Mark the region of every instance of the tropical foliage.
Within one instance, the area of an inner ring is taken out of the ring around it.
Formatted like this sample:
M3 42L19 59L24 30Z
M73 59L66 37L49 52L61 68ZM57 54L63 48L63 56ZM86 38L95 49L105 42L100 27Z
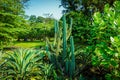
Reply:
M20 0L16 1L10 0L1 0L0 3L0 45L3 46L3 45L8 43L9 42L13 40L13 38L17 37L19 33L20 30L20 32L24 30L22 29L27 26L25 25L27 25L25 20L24 20L22 16L24 12L24 8L26 4L26 2L29 0Z
M29 80L31 78L37 78L40 73L38 66L42 64L38 61L40 61L40 58L41 60L43 56L41 52L39 50L39 52L34 50L24 49L19 49L11 53L6 53L6 56L2 58L7 61L5 63L2 67L3 70L4 68L4 71L2 73L1 79L8 79L13 80L13 79L17 80L21 79L19 80Z
M0 39L1 43L0 46L4 48L8 42L19 40L17 41L33 41L37 40L46 42L46 45L42 47L38 45L38 48L20 49L13 50L7 51L1 48L0 55L0 80L119 80L120 78L120 1L114 0L104 0L106 1L100 0L91 0L93 1L87 0L61 0L61 4L68 12L62 16L61 20L56 20L52 18L48 17L46 18L39 16L32 15L25 19L24 12L25 3L30 0L19 0L13 5L11 5L14 0L2 0L0 4L0 10L1 8L0 15ZM17 6L19 4L18 8L13 8L13 6ZM80 10L77 9L80 8Z

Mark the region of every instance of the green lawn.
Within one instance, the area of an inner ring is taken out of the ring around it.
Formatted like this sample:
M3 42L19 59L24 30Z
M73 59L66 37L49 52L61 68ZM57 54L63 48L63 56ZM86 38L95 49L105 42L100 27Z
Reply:
M31 41L33 42L30 41L26 42L23 41L19 42L14 42L13 46L15 47L24 48L35 48L43 46L45 46L45 42L37 41Z

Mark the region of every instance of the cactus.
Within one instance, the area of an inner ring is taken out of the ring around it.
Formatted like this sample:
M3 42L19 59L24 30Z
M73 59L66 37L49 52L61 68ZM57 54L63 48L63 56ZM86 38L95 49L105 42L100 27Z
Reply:
M71 50L71 66L69 67L71 67L70 72L70 75L73 75L73 72L71 72L72 71L76 70L75 69L75 62L74 49L74 43L72 35L70 38Z
M63 16L63 27L59 27L58 21L55 21L55 35L53 44L50 44L49 39L46 40L47 44L46 45L46 51L48 55L48 57L51 63L55 65L54 66L62 72L61 74L65 76L72 77L74 73L73 73L75 69L75 62L74 49L74 45L73 36L69 36L71 35L72 27L72 19L70 19L70 24L68 28L68 25L66 23L66 19L64 14ZM70 51L68 51L69 46L67 44L68 39L70 39Z
M66 30L66 22L65 15L63 15L63 58L62 56L63 60L64 60L66 56L66 49L67 45L66 34L67 33Z

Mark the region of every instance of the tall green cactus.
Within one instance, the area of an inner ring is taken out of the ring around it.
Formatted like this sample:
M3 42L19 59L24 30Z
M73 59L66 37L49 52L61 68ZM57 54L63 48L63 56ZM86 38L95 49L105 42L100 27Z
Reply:
M66 56L66 55L67 51L66 53L67 42L66 37L67 33L66 26L66 22L65 15L63 15L63 58L62 56L63 60L64 60Z
M74 49L74 45L73 36L70 37L71 50L71 66L69 67L71 67L70 71L74 71L75 69L75 62ZM73 72L70 72L70 75L73 75Z
M64 14L63 17L63 27L60 27L57 20L56 22L55 20L55 35L53 44L50 44L49 40L47 38L47 43L46 48L49 60L50 60L50 62L54 64L57 70L58 69L63 72L61 73L65 75L63 76L67 76L72 77L74 73L75 67L75 63L74 48L74 44L73 37L69 35L71 35L72 25L72 19L70 19L70 24L68 28L68 25L66 23L66 18ZM69 46L67 46L67 42L69 38L70 40L70 51L68 51Z

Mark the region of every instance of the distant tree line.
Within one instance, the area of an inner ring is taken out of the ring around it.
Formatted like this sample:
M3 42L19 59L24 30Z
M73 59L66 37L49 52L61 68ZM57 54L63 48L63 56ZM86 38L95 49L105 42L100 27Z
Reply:
M27 39L33 40L37 39L39 40L44 37L47 36L53 36L52 32L51 31L53 27L54 21L55 20L49 17L45 18L40 16L36 17L35 15L27 16L26 17L24 9L29 5L28 4L29 0L0 0L0 46L2 47L7 44L8 44L13 41L16 40L20 41L22 39L25 41L29 40Z

